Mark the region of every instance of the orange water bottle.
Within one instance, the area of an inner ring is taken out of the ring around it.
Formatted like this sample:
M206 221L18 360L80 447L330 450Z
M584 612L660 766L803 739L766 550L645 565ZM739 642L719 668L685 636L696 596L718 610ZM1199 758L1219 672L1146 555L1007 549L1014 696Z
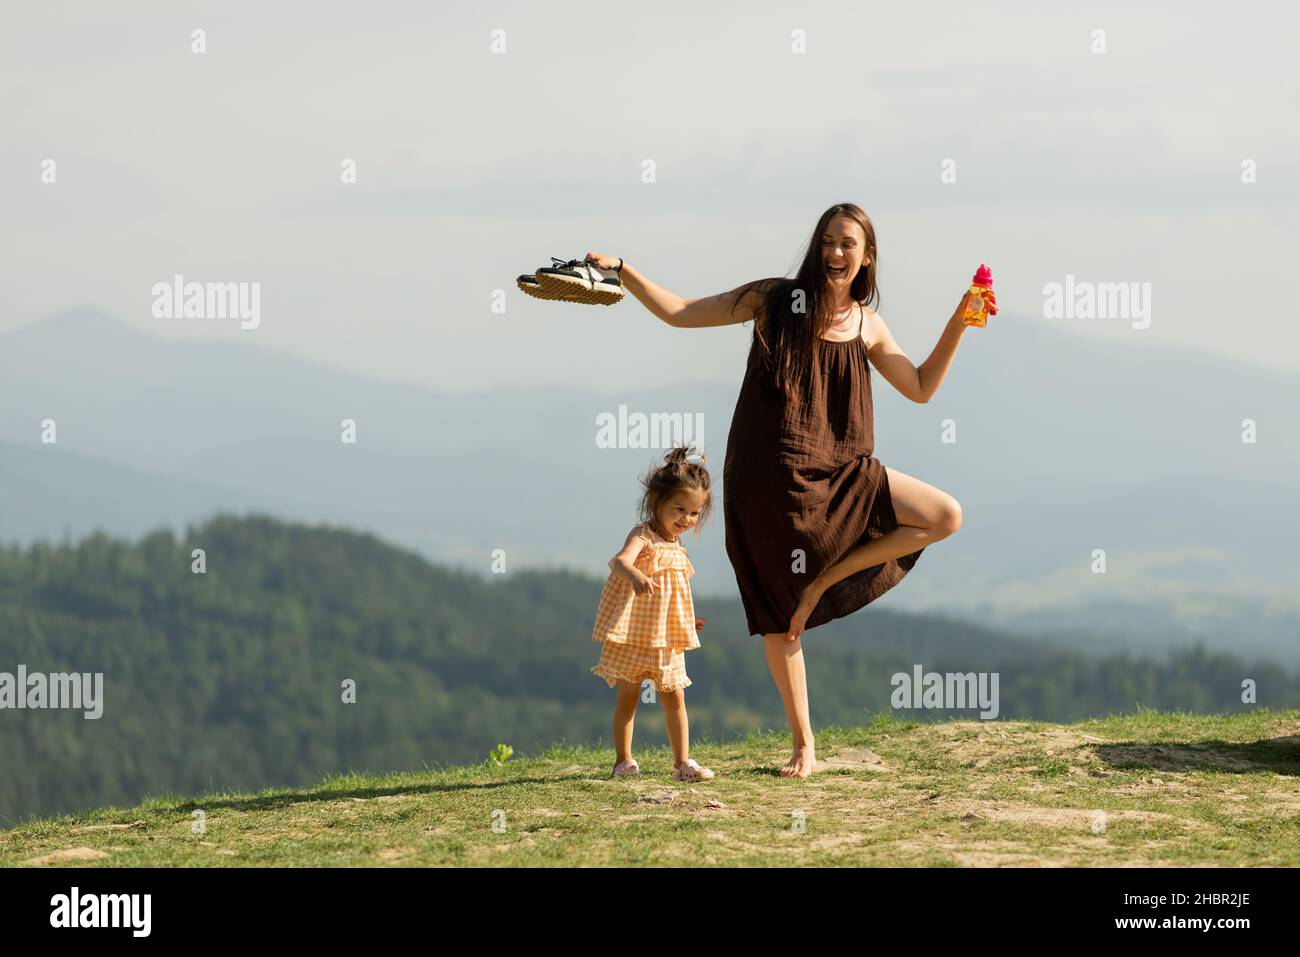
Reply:
M964 323L968 325L982 327L986 326L988 314L988 306L984 295L992 286L992 272L985 264L981 264L974 276L969 290L973 297L964 312L963 319Z

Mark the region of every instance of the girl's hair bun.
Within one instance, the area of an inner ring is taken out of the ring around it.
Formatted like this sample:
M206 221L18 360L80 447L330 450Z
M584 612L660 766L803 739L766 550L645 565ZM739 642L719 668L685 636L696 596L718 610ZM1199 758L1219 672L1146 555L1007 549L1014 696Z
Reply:
M693 445L679 444L667 452L664 457L666 462L670 465L678 467L688 464L696 464L704 467L707 463L707 458L704 452ZM692 457L698 461L691 463Z

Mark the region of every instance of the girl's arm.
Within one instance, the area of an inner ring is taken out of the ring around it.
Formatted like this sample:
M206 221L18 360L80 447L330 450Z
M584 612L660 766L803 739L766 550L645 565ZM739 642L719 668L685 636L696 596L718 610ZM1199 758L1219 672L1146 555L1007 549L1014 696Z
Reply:
M648 590L653 593L655 586L653 580L634 567L633 563L647 542L641 532L641 526L637 525L629 532L622 549L607 563L611 570L632 583L637 593L642 593Z
M687 299L654 283L624 260L620 274L624 287L655 316L669 325L679 328L701 328L743 323L752 319L756 296L747 294L742 302L736 302L744 286L724 293L699 299ZM586 257L602 268L612 269L618 266L620 258L589 252Z
M919 367L915 366L894 340L883 318L876 312L871 318L875 341L869 350L869 357L880 374L903 396L917 403L927 403L942 383L952 363L962 334L968 327L962 320L971 295L968 289L947 324L931 354ZM996 301L990 289L988 296L990 314L996 314Z

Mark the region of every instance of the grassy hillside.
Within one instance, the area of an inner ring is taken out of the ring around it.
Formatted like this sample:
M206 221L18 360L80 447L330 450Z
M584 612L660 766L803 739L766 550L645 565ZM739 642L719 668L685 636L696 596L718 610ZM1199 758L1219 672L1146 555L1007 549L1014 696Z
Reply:
M695 755L720 773L713 782L673 783L667 752L641 750L642 779L610 779L610 751L559 746L534 759L393 775L332 777L311 788L156 798L136 807L37 821L0 833L0 866L254 866L839 865L1300 866L1300 711L1260 711L1250 715L1212 716L1144 712L1069 725L1022 722L908 723L883 715L862 728L824 729L819 734L820 770L805 782L780 778L776 770L786 755L786 736L766 733L723 744L700 743ZM194 834L195 811L203 811L205 831Z

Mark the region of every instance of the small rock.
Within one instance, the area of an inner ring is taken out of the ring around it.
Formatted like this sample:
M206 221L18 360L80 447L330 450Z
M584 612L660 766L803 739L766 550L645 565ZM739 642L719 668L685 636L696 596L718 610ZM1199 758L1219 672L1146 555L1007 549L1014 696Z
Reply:
M103 859L109 856L106 852L86 847L75 847L56 850L41 856L27 860L25 863L31 865L62 864L69 861L82 861Z
M884 770L882 759L875 753L865 749L846 747L837 749L827 757L818 761L818 765L828 768L865 768L873 770Z
M92 831L105 830L142 829L146 827L146 823L142 820L138 820L133 822L125 824L121 823L93 825L88 825L72 829L72 833L79 833Z
M714 809L725 809L725 803L715 799L711 799L706 802L705 806Z
M637 799L637 803L667 804L671 803L679 796L680 792L675 790L643 794L639 795Z

